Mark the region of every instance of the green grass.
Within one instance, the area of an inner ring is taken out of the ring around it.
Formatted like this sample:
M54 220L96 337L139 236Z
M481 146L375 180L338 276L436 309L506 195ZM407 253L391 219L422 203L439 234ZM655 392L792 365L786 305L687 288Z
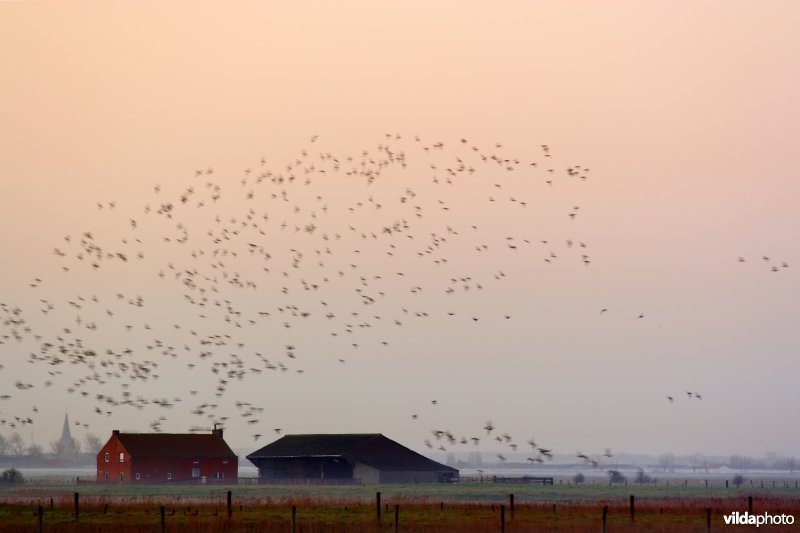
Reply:
M84 497L100 497L146 499L224 500L229 489L239 499L262 500L266 502L289 502L309 499L321 501L372 501L379 490L385 503L394 499L419 502L502 502L513 492L518 503L604 501L626 500L632 494L641 499L660 499L733 498L749 496L800 497L800 489L779 487L748 487L736 488L691 486L637 485L622 486L596 485L559 485L547 486L516 484L412 484L327 486L321 485L154 485L87 484L78 486L0 486L0 499L70 497L77 491Z

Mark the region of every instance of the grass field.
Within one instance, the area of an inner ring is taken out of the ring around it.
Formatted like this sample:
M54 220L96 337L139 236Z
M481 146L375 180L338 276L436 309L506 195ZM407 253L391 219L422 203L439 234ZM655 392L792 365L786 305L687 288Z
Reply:
M753 498L753 513L791 514L800 520L800 490L792 488L707 489L699 487L623 487L603 485L588 486L476 485L416 485L300 486L296 485L174 486L91 485L74 487L31 486L0 489L0 531L39 531L38 506L42 506L43 531L110 531L119 532L162 531L161 506L164 510L164 531L292 531L294 506L294 530L298 532L394 531L397 508L398 531L501 531L501 513L505 531L601 531L603 508L607 506L606 531L707 531L707 508L712 531L744 531L755 526L726 526L721 515L748 509L748 496ZM800 531L800 526L760 527L758 531ZM377 517L376 492L381 494L381 519ZM79 512L76 518L74 496L76 488L79 493ZM630 511L630 497L634 495L634 516ZM228 490L231 494L230 518L227 504ZM512 512L510 494L514 494L514 507Z

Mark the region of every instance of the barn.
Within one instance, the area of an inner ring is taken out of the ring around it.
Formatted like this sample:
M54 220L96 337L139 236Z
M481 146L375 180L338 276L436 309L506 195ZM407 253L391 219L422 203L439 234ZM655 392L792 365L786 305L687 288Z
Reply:
M380 434L302 434L298 435L287 435L246 456L259 469L259 478L263 481L283 481L288 480L326 482L398 483L435 482L449 482L458 477L458 470L431 460Z
M233 481L238 477L238 458L224 440L222 429L215 429L209 433L203 434L136 433L122 433L115 429L110 438L97 455L97 481L112 483L148 483Z

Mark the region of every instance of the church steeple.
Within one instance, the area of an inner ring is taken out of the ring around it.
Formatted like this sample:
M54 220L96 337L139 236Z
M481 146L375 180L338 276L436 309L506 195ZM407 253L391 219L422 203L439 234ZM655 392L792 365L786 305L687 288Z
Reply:
M72 442L72 440L69 423L68 414L65 413L64 425L62 431L61 442Z
M62 430L62 435L58 442L58 453L59 459L62 463L66 462L73 463L77 460L77 452L76 441L72 438L70 428L68 414L65 414L64 424Z

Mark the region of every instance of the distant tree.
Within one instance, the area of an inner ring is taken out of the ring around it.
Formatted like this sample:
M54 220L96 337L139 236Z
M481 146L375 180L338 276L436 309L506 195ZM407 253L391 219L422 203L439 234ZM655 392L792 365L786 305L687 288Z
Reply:
M25 445L23 440L19 433L15 432L11 434L8 443L8 451L13 455L22 455L25 450Z
M738 474L737 474L733 479L732 483L737 487L739 487L743 484L745 480L743 476Z
M585 476L581 473L579 472L573 476L573 480L576 485L578 485L584 482L585 482Z
M13 468L1 472L3 473L0 476L0 482L6 484L19 484L24 482L24 477L21 472Z
M620 471L616 470L608 470L609 479L610 483L614 484L618 484L625 483L626 479L624 475Z
M58 456L62 460L77 460L77 457L80 452L82 447L80 441L79 441L73 437L69 440L64 440L62 439L51 441L50 446L52 453Z
M88 433L85 437L85 443L87 452L91 453L96 455L102 448L103 444L100 438L92 433Z
M764 462L767 469L775 469L780 461L781 461L781 457L777 453L773 452L768 452L764 457Z
M641 485L641 484L650 483L652 480L652 478L644 472L644 470L640 468L637 473L635 478L635 482Z
M467 460L470 465L477 468L481 467L483 464L481 451L474 451L469 453L468 460Z
M670 472L674 471L676 460L675 455L671 453L667 453L660 456L658 460L658 463L661 469L665 472Z
M694 473L699 468L704 469L706 473L708 473L709 465L709 461L704 454L698 452L691 456L690 461Z
M8 449L8 442L6 438L2 435L0 433L0 455L4 455L7 453Z
M765 468L765 461L756 459L752 457L739 455L732 455L729 461L729 467L738 469L742 471L748 469L752 469Z
M26 454L33 457L39 457L42 455L43 451L42 447L39 445L34 443L29 446L26 451Z

